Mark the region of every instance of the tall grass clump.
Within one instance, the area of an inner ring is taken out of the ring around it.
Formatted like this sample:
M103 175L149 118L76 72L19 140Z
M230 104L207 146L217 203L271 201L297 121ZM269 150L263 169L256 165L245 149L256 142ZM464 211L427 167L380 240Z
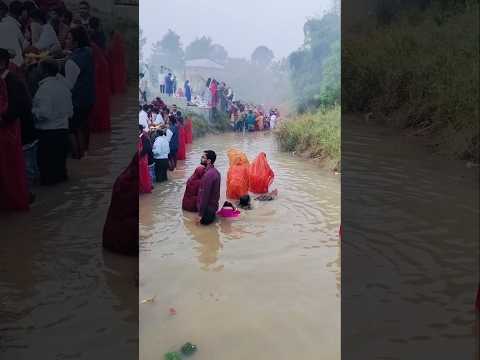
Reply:
M423 12L404 13L388 26L371 30L360 35L343 39L342 58L342 106L346 112L369 112L377 119L384 124L411 130L416 135L428 137L433 145L438 151L456 158L478 160L479 130L479 90L478 86L479 74L479 27L478 16L479 6L477 1L467 2L465 7L446 10L432 7Z
M312 158L323 159L328 159L339 165L340 161L340 119L341 111L339 105L332 108L317 109L313 112L305 113L281 123L275 134L281 148L285 151L302 153Z
M228 116L219 113L213 118L211 122L204 116L194 112L187 112L185 118L191 118L192 122L192 134L194 138L198 138L204 136L208 134L216 134L220 133L225 132L231 129L229 121Z

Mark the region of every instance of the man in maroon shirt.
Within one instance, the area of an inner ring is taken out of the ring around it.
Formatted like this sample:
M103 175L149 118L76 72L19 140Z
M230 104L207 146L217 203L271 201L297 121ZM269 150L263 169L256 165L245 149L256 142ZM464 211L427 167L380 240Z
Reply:
M210 225L215 219L215 215L219 208L219 207L221 176L218 170L214 166L216 158L216 153L211 150L206 150L201 159L201 164L206 167L206 171L202 178L197 199L197 208L199 213L198 222L203 225Z

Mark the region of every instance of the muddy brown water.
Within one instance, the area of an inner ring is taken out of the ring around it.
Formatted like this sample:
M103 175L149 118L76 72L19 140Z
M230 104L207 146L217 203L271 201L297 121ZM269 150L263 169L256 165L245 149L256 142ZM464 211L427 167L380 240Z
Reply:
M188 341L198 345L197 360L233 359L292 359L303 358L340 359L340 258L338 232L340 217L340 179L327 170L320 170L318 165L278 151L274 138L270 133L230 134L202 137L188 149L187 160L172 174L168 183L157 184L153 194L140 196L140 301L155 297L153 302L140 304L140 356L142 360L159 359L165 352L175 350ZM199 163L202 150L211 149L217 151L217 167L222 175L221 203L225 200L227 162L226 152L231 146L246 152L250 160L261 151L265 152L276 177L272 188L279 189L279 198L273 202L254 203L254 210L242 213L239 219L219 219L213 226L205 227L194 225L194 215L181 211L181 202L186 181ZM176 315L170 315L169 308L176 309Z
M347 126L342 127L342 222L345 234L342 244L342 355L346 359L478 359L478 335L474 335L474 304L479 278L479 180L477 167L467 167L465 161L449 160L433 153L413 137L398 136L398 131L358 123L351 119Z
M54 187L39 187L34 190L38 198L29 213L0 213L0 359L96 359L100 358L133 359L138 356L138 291L135 285L135 277L138 270L138 260L104 252L102 248L102 231L109 204L114 180L129 163L134 155L137 129L135 125L138 114L138 102L135 89L133 93L113 99L112 133L92 135L91 150L86 158L80 161L72 160L68 163L70 181Z

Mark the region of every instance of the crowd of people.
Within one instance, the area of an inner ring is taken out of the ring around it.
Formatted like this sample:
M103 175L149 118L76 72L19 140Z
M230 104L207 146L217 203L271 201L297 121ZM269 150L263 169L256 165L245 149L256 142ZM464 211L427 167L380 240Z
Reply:
M110 131L110 98L112 94L123 93L126 89L126 71L123 39L119 33L112 32L108 41L99 18L92 16L89 3L85 1L78 2L78 13L73 14L62 1L12 1L7 4L0 0L0 210L28 210L35 197L33 189L36 184L54 185L68 180L67 159L69 153L73 159L83 159L89 148L91 132Z
M138 185L140 193L151 193L155 182L164 182L168 180L168 172L176 170L177 160L186 160L186 144L192 143L192 123L190 119L185 119L175 104L169 107L158 97L149 104L140 105L139 114L138 162L139 181ZM228 202L219 210L221 175L215 167L216 153L208 149L201 158L201 166L197 168L187 182L182 204L184 210L199 213L198 222L207 225L213 222L217 215L228 217L232 214L240 214L233 204ZM274 178L274 174L268 163L265 153L260 153L254 161L250 164L245 154L233 149L228 154L230 162L230 168L227 175L227 198L239 200L238 206L244 209L251 209L250 192L261 194L256 200L262 201L273 200L277 195L277 191L269 192L269 188Z
M234 131L247 131L251 132L256 131L272 130L276 128L280 114L276 108L272 109L269 111L265 111L260 107L256 107L251 105L247 107L239 102L232 108L230 117Z
M192 124L189 119L185 120L182 114L175 104L169 108L158 96L151 104L145 104L140 106L139 113L139 136L138 147L140 167L139 176L139 188L141 193L148 193L152 191L154 182L163 182L168 180L168 171L175 171L177 164L177 160L185 160L186 156L186 144L192 143Z
M184 91L187 95L187 104L210 108L223 113L227 115L231 121L231 126L234 131L260 131L272 129L276 127L280 115L277 108L273 108L269 111L265 111L262 106L246 103L236 99L233 89L224 82L220 82L215 79L209 78L206 83L202 96L195 96L193 102L191 101L192 93L189 81L185 81Z

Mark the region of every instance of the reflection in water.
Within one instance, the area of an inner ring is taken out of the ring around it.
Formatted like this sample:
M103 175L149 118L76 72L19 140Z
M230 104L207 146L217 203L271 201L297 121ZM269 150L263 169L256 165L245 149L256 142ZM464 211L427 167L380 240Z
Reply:
M158 359L159 355L177 348L187 341L198 344L200 351L194 356L198 360L240 360L261 358L267 360L309 358L340 359L340 305L339 294L340 268L338 232L340 217L340 193L339 178L311 163L278 151L273 137L267 133L226 134L199 139L188 150L187 161L178 163L181 170L169 174L169 183L157 184L153 194L142 196L140 200L140 298L145 299L158 295L154 304L140 304L140 356L142 360ZM194 224L194 214L181 211L181 203L186 181L198 165L203 149L214 149L218 154L216 165L222 176L221 205L225 199L225 184L228 162L226 153L231 146L245 152L251 160L261 151L265 151L276 176L273 187L279 190L279 198L269 202L253 201L254 210L243 211L238 219L218 219L214 225L206 227ZM174 319L168 315L169 306L178 310Z
M187 230L189 230L189 234L194 241L198 242L198 244L195 248L198 252L198 261L203 265L202 270L208 270L210 265L215 265L218 259L218 254L222 247L220 241L220 237L218 229L218 224L214 224L211 226L201 226L195 223L194 219L185 217L184 225Z
M69 161L69 182L53 187L36 189L37 200L28 213L0 214L1 243L0 252L0 359L37 359L41 353L43 359L93 359L102 358L131 359L138 355L138 290L135 285L135 275L139 260L103 253L102 247L102 231L110 200L113 183L116 177L129 163L135 150L134 135L137 131L131 119L137 117L138 98L134 95L114 99L113 107L119 111L112 118L112 133L93 135L91 148L88 156L80 161ZM115 348L106 347L107 342L118 344Z

